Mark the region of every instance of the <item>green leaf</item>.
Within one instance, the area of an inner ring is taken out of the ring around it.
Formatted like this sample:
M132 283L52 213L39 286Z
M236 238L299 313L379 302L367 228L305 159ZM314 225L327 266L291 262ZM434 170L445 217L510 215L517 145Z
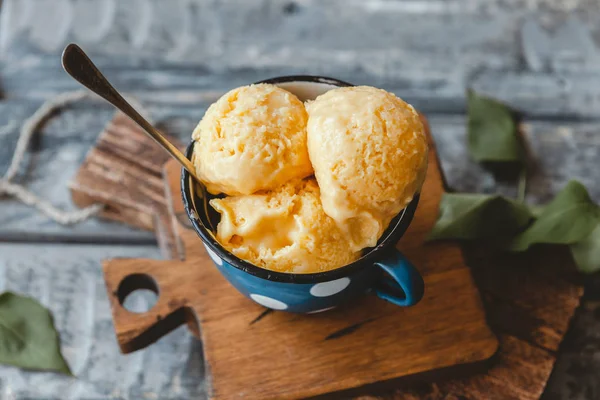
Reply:
M477 94L472 90L468 90L467 95L468 129L468 147L471 155L477 162L522 162L523 154L517 134L517 123L511 108L500 102Z
M577 181L570 181L542 211L534 223L523 232L516 236L510 245L510 249L514 251L522 251L537 243L556 244L573 244L587 238L600 222L600 208L591 200L585 187Z
M0 293L0 363L11 365L27 369L55 371L68 375L72 374L60 351L59 338L54 326L53 319L50 312L34 299L9 292Z
M584 239L570 246L571 253L579 270L585 273L592 273L600 270L600 224L598 224L594 230Z
M440 214L435 226L430 233L429 240L446 239L459 239L468 240L492 238L499 239L514 235L525 227L533 217L526 206L511 199L496 195L492 196L479 194L444 194L440 204Z

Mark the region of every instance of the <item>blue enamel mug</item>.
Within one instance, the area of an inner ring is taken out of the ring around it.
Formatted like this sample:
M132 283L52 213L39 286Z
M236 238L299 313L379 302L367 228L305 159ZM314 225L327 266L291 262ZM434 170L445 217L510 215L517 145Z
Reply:
M326 272L302 274L277 272L263 269L237 257L220 245L214 235L220 216L208 203L212 197L203 186L194 180L187 171L183 168L181 182L183 201L190 222L204 244L215 266L237 290L260 305L273 309L299 313L315 313L330 310L348 301L371 292L383 299L399 306L412 306L420 301L424 292L424 282L418 270L394 246L407 229L414 215L420 195L415 195L411 203L394 218L375 247L364 250L363 256L351 264ZM284 76L260 82L274 84L293 93L303 101L310 100L334 88L353 85L334 79L315 76ZM193 143L187 149L186 156L191 159Z

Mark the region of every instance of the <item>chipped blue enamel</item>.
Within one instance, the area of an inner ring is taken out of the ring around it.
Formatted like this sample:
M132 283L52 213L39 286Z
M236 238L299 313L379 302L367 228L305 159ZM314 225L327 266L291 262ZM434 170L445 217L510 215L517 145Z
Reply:
M301 313L315 313L329 310L372 291L381 298L400 306L408 306L416 304L422 298L424 290L423 280L415 267L400 253L395 249L395 244L408 228L417 206L419 198L418 193L408 206L395 217L375 248L367 249L360 259L346 266L326 272L307 274L294 274L271 271L257 267L225 250L215 239L213 233L218 222L219 215L207 204L211 198L201 186L192 179L187 171L182 170L182 193L184 205L192 226L204 243L209 255L220 272L237 290L250 299L263 306L276 310ZM350 86L347 83L324 77L297 76L276 78L264 82L276 84L294 93L303 101L311 99L335 87ZM187 158L192 154L192 143L187 149Z

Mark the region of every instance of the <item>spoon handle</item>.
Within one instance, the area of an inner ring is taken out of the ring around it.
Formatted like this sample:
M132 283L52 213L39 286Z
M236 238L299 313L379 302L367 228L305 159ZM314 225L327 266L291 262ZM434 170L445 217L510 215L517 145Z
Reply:
M188 159L184 155L179 149L170 142L129 104L108 81L93 63L81 48L75 44L69 44L62 53L62 64L65 71L80 83L106 100L129 117L135 122L150 136L185 168L192 176L198 180L193 163Z

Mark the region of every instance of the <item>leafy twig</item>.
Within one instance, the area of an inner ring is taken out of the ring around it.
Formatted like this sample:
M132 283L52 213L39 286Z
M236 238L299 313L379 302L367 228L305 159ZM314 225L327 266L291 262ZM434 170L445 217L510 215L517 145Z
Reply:
M498 101L481 96L470 90L468 94L468 145L471 156L480 163L492 162L504 166L520 164L520 173L518 182L517 201L500 196L473 194L459 194L445 195L440 204L440 216L430 234L430 239L491 240L512 251L523 251L536 244L560 244L569 246L576 264L580 271L590 273L600 270L600 207L591 200L585 187L577 181L570 181L547 206L529 206L525 204L527 182L528 176L526 155L519 140L516 119L510 108Z

